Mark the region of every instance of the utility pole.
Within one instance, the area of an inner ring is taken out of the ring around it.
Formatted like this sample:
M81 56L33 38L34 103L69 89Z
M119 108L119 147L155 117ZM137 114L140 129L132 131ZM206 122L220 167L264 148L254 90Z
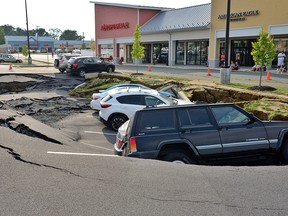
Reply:
M25 4L26 18L27 33L28 50L28 64L32 64L32 59L30 53L30 46L29 35L28 20L27 5L27 1L25 0Z
M227 6L226 23L226 28L225 45L225 64L224 68L221 68L220 71L220 83L225 84L230 84L231 76L231 71L229 61L229 40L230 22L230 14L231 0L227 0Z

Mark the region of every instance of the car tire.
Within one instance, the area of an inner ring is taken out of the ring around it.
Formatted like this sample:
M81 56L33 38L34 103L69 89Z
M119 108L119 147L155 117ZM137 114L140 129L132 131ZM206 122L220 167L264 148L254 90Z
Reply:
M84 78L86 73L86 70L83 68L79 70L79 76Z
M107 71L108 73L112 73L113 72L113 68L111 67L107 67Z
M129 119L124 115L118 114L114 115L109 119L109 127L112 129L116 131L118 131L119 127Z
M18 60L16 60L16 63L20 63L20 61Z
M288 164L288 139L286 139L283 144L281 152L281 159L284 164Z
M59 66L59 60L56 59L54 62L54 66L57 67Z
M66 71L63 69L59 69L60 72L63 73Z
M0 60L0 63L4 63L4 61L2 60Z
M184 153L180 152L173 152L166 154L162 159L162 160L175 163L184 164L195 164L195 160L194 162L189 156Z

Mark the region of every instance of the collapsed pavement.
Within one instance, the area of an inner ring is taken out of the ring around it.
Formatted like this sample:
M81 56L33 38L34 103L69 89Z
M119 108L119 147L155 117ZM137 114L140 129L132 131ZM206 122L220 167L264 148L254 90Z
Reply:
M57 122L73 114L82 112L85 110L90 109L88 99L82 99L67 97L67 92L82 83L84 79L79 79L56 74L55 76L32 75L26 74L28 75L11 75L1 76L0 89L0 127L6 127L18 133L24 134L32 137L36 137L57 144L64 144L76 139L75 137L68 137L60 131L60 128L56 128Z

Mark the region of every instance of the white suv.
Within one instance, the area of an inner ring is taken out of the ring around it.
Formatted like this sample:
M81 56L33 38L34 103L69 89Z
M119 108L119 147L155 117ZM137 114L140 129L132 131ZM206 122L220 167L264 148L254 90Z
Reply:
M65 72L65 71L67 67L68 60L72 57L77 57L82 55L78 54L60 54L55 58L54 63L54 67L60 71L61 73Z
M117 131L120 126L126 121L138 110L151 106L170 106L184 104L192 104L192 102L183 100L175 99L170 98L162 94L155 90L151 89L136 88L130 87L132 88L116 89L108 93L100 102L101 107L99 114L100 119L106 123L110 127L114 130Z

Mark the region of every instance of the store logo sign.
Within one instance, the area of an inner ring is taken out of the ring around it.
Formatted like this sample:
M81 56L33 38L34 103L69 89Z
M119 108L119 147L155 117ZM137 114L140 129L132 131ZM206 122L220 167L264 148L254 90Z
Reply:
M101 30L105 31L114 30L121 29L125 29L129 28L129 22L122 22L124 23L110 24L108 25L104 24L101 26Z
M230 21L242 21L246 20L247 15L248 16L252 16L259 15L259 10L254 10L250 11L241 12L231 13L230 16ZM219 14L218 19L226 19L227 15L228 14L223 14L225 15L220 15Z

